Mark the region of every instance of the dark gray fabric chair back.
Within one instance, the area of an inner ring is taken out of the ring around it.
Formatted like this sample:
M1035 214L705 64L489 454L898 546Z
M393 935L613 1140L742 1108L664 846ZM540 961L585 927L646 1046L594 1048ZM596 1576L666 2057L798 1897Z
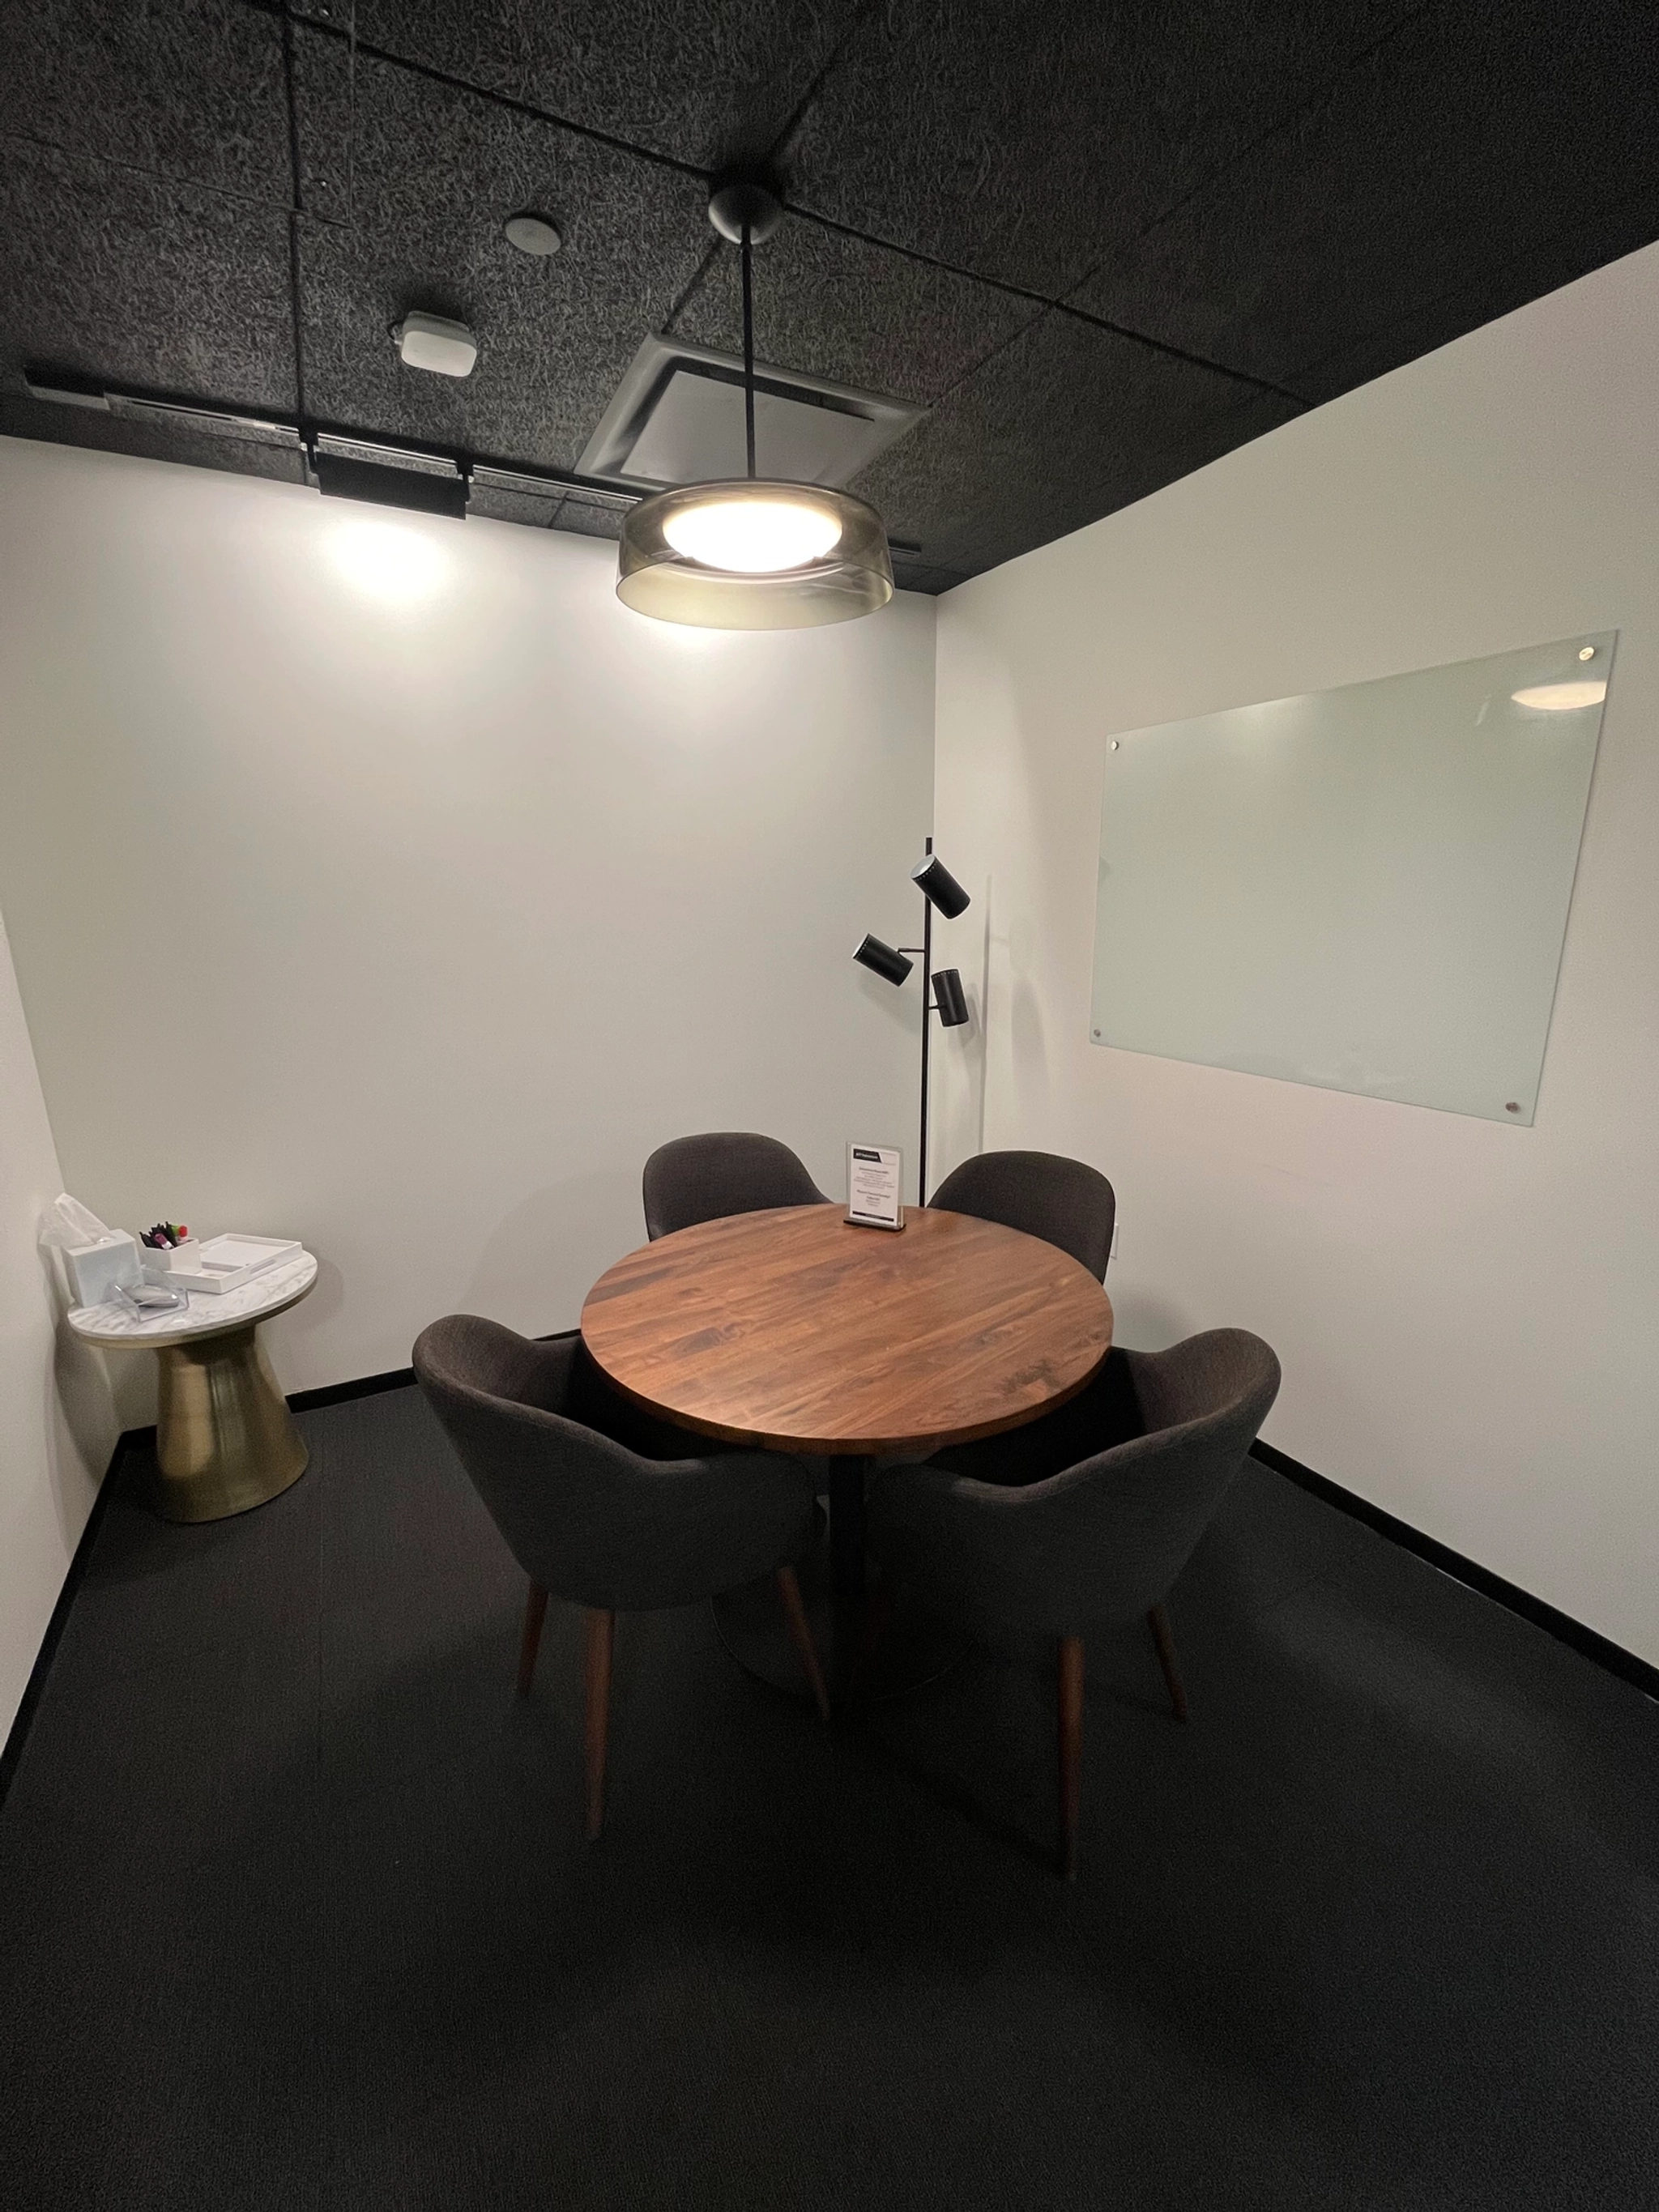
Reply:
M1145 1431L1041 1481L1012 1489L932 1467L893 1469L878 1476L871 1498L872 1533L884 1559L945 1606L987 1624L1058 1636L1080 1634L1088 1623L1138 1617L1163 1598L1188 1559L1235 1475L1276 1395L1281 1372L1271 1347L1247 1331L1224 1329L1205 1333L1158 1354L1126 1354Z
M677 1139L654 1151L646 1164L642 1179L645 1218L650 1241L708 1220L756 1211L830 1202L814 1184L805 1167L790 1148L775 1139L750 1133L711 1133Z
M963 1163L936 1188L928 1203L933 1206L993 1221L1042 1239L1068 1253L1103 1282L1111 1245L1115 1217L1115 1194L1110 1182L1093 1167L1065 1157L1030 1151L1002 1151L981 1154Z
M799 1557L809 1540L813 1510L811 1476L800 1462L764 1452L714 1452L707 1456L661 1462L640 1456L592 1425L604 1415L608 1388L575 1338L533 1342L488 1319L457 1314L430 1325L416 1342L412 1358L417 1379L501 1534L532 1582L556 1595L610 1609L644 1610L694 1601L755 1579Z

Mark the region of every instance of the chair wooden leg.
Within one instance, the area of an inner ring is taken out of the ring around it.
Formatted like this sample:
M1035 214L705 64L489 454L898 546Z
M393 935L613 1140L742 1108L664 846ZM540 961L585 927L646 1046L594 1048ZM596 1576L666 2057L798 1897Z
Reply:
M615 1611L589 1607L585 1614L585 1689L586 1837L590 1843L599 1837L603 1825L610 1691L615 1621Z
M532 1582L528 1591L524 1621L518 1674L517 1691L519 1697L527 1697L532 1688L548 1597L545 1589Z
M1172 1633L1165 1606L1161 1601L1151 1608L1146 1617L1170 1699L1174 1716L1177 1722L1187 1723L1188 1717L1188 1702L1178 1669Z
M1085 1662L1083 1638L1068 1635L1059 1639L1059 1782L1061 1871L1067 1882L1076 1880L1081 1795L1081 1765Z
M775 1570L775 1578L792 1639L809 1681L821 1719L827 1723L830 1717L830 1702L794 1567L785 1565Z

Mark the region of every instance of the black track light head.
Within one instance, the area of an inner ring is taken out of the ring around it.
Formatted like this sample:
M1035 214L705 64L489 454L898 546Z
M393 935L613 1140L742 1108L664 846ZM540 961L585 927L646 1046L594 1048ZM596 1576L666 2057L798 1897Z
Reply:
M902 985L911 973L914 963L910 958L870 934L866 934L854 953L854 960L895 987Z
M970 1018L958 970L943 968L933 975L934 1005L943 1028L964 1025Z
M912 879L922 891L933 907L947 920L954 919L964 911L971 902L969 895L951 875L939 858L931 854L912 872Z

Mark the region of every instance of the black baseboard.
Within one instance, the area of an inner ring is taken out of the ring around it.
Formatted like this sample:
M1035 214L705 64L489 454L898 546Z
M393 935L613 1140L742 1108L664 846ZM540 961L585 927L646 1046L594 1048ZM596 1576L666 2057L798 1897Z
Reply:
M1252 1447L1253 1457L1328 1504L1361 1522L1456 1581L1514 1613L1659 1702L1659 1668L1552 1606L1259 1439Z
M287 1401L295 1412L313 1410L415 1385L414 1368L406 1367L291 1395Z
M114 1490L121 1466L132 1438L154 1436L154 1431L124 1432L116 1441L104 1478L98 1489L58 1596L19 1705L0 1755L0 1805L3 1803L23 1752L29 1729L42 1694L56 1651Z

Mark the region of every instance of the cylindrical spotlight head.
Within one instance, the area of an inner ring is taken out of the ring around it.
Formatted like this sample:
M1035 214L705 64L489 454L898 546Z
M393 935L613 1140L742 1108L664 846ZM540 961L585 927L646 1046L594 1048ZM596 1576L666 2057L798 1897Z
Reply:
M911 973L913 963L910 958L867 933L853 955L854 960L896 987L902 984Z
M931 855L912 871L912 878L933 905L946 920L957 918L970 903L969 896L938 857Z
M965 1024L970 1018L958 970L953 969L943 969L935 972L933 977L935 1006L943 1028Z

